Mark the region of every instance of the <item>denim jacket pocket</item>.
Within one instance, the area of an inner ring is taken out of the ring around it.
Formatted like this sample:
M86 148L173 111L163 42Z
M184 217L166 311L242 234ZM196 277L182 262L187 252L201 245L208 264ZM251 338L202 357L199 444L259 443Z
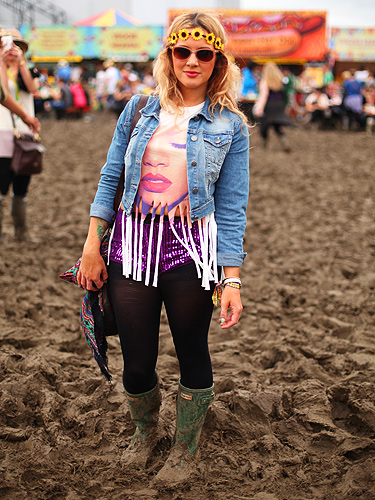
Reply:
M232 135L227 133L213 133L203 132L203 136L205 152L206 168L206 180L209 186L218 179L221 167L228 151L229 151L232 140Z

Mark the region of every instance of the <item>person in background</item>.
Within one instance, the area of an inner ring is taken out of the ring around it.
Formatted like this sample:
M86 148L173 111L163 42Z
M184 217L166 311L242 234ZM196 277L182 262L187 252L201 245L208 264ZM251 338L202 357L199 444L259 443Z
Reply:
M37 133L40 131L41 126L39 120L34 116L28 114L23 107L19 104L6 92L2 83L1 76L1 69L0 72L0 104L7 108L10 112L15 114L20 117L23 122L30 128L32 132ZM0 25L0 69L3 55L3 49L1 40L3 31ZM1 236L1 230L0 233Z
M327 63L323 65L323 86L325 87L330 84L334 82L334 76L332 70L329 65L328 63Z
M354 71L354 75L353 75L355 80L360 83L363 88L365 84L365 83L368 78L370 73L368 69L363 65L361 65L359 69Z
M69 83L62 79L57 78L57 86L51 90L52 100L48 102L53 110L54 108L56 115L56 119L60 120L65 117L65 109L74 107L73 95Z
M31 179L31 175L15 175L11 169L11 163L14 152L14 127L21 133L30 132L30 130L18 117L14 117L10 111L0 105L0 213L3 199L8 193L11 186L13 190L12 205L11 212L15 230L15 236L17 240L30 240L26 225L26 197ZM0 71L2 84L7 92L25 111L28 115L35 116L33 94L37 91L38 87L27 65L26 52L28 48L28 43L16 29L2 31L1 40L6 36L12 36L11 48L1 49L1 66Z
M348 131L355 123L360 127L364 127L365 123L365 117L363 110L364 98L362 92L362 83L357 81L351 71L347 70L342 73L343 103L344 110L343 123L343 128Z
M57 66L56 75L57 79L58 79L67 83L71 80L72 73L72 69L69 64L65 59L60 59Z
M142 71L141 78L142 76L142 81L146 88L150 90L155 88L155 83L154 79L152 75L152 70L148 67L147 67Z
M375 126L375 82L374 85L369 85L363 92L364 98L365 100L363 109L365 114L366 124L366 133L368 136L372 136Z
M176 17L169 28L166 43L156 59L153 76L158 85L141 112L141 116L130 138L130 126L139 96L132 97L119 119L90 212L90 224L77 277L79 285L88 290L100 290L109 275L109 283L124 360L123 384L136 432L121 460L126 468L145 468L158 444L157 422L162 398L156 369L161 309L164 302L180 368L177 399L176 433L170 456L154 480L156 485L175 488L188 481L195 470L194 459L206 414L213 397L213 376L208 344L208 334L213 308L212 293L223 271L220 321L221 329L230 328L238 322L242 310L239 269L245 257L243 246L249 188L249 140L246 117L239 111L235 98L240 71L226 53L227 36L219 19L210 12L198 11ZM108 272L100 252L101 239L109 223L116 217L110 245ZM117 215L112 204L125 158L124 194Z
M240 97L245 98L250 96L253 99L257 97L259 92L258 87L259 83L254 71L258 66L258 64L250 60L245 67L241 70L242 78L242 84L241 88Z
M114 60L108 60L103 62L103 66L105 70L105 80L106 98L108 107L111 107L112 103L113 103L114 99L113 95L116 89L116 86L121 77L121 73L115 65Z
M25 124L30 128L32 132L37 133L40 131L41 126L39 120L35 117L27 114L23 108L7 93L3 87L0 78L0 104L8 109L12 113L18 115Z
M283 75L283 85L285 100L285 110L289 116L295 116L300 112L299 107L296 100L296 80L295 76L291 71L289 67L285 66L281 68Z
M94 85L95 87L95 96L97 104L97 108L100 110L104 109L105 98L106 94L105 83L105 72L103 68L103 63L100 61L95 63L96 72Z
M310 114L309 124L317 124L319 128L323 128L324 125L328 117L330 105L329 98L326 92L324 87L315 89L311 94L306 97L305 106L306 112Z
M116 114L118 118L122 112L132 96L132 94L130 90L130 86L127 84L125 80L121 78L117 83L115 91L113 95L113 101L110 107L111 110Z
M241 71L241 88L239 98L239 106L240 108L248 118L248 122L253 122L254 118L252 112L255 100L257 99L259 92L259 87L258 89L259 82L256 71L259 65L253 61L249 61L245 67Z
M259 86L259 97L255 104L253 111L254 116L260 119L260 131L264 148L266 148L268 143L270 126L274 128L285 152L291 152L291 146L283 130L283 126L291 126L292 124L289 118L285 113L285 99L283 79L283 74L276 64L272 62L268 62L263 66L262 77Z

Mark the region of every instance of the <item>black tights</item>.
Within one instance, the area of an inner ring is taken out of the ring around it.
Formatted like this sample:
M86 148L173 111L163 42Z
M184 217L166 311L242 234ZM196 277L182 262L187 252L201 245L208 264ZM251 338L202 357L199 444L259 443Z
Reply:
M260 130L262 138L266 140L268 138L268 134L269 128L273 127L277 135L280 137L284 135L284 133L282 129L282 125L276 124L270 124L272 125L264 124L262 122L261 126L261 130Z
M123 381L125 389L132 394L140 394L153 388L158 380L155 370L158 353L159 332L161 308L164 303L180 367L181 383L187 388L200 389L212 386L213 381L211 361L208 346L208 332L213 310L212 290L204 290L197 275L195 265L188 264L158 275L158 287L148 286L141 282L125 278L122 274L122 264L110 261L109 270L110 286L124 361Z
M18 175L16 176L10 167L12 158L6 158L2 157L0 160L0 194L4 196L7 194L11 185L13 186L13 192L15 196L25 197L26 196L31 177L30 175Z

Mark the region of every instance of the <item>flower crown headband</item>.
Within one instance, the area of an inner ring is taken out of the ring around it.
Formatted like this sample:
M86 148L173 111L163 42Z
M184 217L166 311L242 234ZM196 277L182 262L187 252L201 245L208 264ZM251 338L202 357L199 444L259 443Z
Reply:
M195 28L190 32L186 29L179 30L178 34L174 32L170 34L167 40L170 44L174 45L177 43L178 39L185 40L190 36L195 40L199 40L204 38L208 44L213 45L216 50L224 51L224 45L222 42L220 37L216 37L213 33L204 34L202 28Z

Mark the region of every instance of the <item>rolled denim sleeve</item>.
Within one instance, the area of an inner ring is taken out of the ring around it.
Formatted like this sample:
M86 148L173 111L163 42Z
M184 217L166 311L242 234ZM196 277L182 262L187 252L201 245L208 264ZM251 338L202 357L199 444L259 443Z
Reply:
M116 212L113 209L113 203L124 162L124 158L129 140L130 128L133 115L139 96L132 98L126 106L119 118L116 127L107 155L107 159L100 173L100 178L97 191L93 202L90 208L90 216L101 218L109 222L114 218Z
M246 212L249 194L249 135L246 125L242 125L242 120L237 115L233 139L221 169L220 174L215 186L215 218L217 225L218 232L217 241L217 251L218 265L240 267L247 255L243 251L243 241L247 219Z

